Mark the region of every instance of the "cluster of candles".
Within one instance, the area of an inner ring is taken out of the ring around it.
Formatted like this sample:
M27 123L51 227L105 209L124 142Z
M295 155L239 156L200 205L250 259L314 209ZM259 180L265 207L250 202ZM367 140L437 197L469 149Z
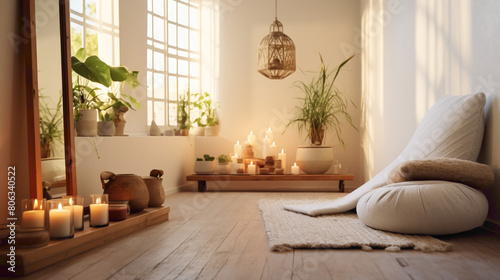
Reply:
M271 128L269 126L262 141L263 146L262 151L262 158L267 158L265 157L271 156L275 159L281 160L282 164L282 168L284 169L284 173L287 173L287 159L286 154L282 148L280 153L278 147L274 140L274 134ZM234 156L230 157L232 162L236 162L239 157L238 155L243 155L243 147L238 140L234 146ZM246 140L245 145L255 146L256 142L256 135L251 131ZM252 175L256 174L256 166L252 161L247 167L247 172ZM291 173L294 175L299 175L300 171L299 167L294 162L294 166L291 167Z
M51 239L61 239L72 238L75 231L84 230L84 198L81 196L66 196L61 199L53 199L51 200L31 198L22 200L22 229L35 229L44 230L48 228L49 234ZM90 220L89 225L92 227L100 227L109 225L108 200L108 194L100 194L98 195L91 195L90 214Z

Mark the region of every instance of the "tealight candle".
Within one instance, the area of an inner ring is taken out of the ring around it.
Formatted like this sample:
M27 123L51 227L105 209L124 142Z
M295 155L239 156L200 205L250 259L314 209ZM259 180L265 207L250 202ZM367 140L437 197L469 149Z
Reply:
M257 174L256 173L256 165L252 164L254 163L252 162L247 166L248 170L248 174L253 175Z
M284 153L284 149L282 149L281 153L278 154L278 159L281 160L281 168L284 169L284 173L287 173L287 167L286 154Z
M298 167L296 164L296 163L293 164L295 165L291 167L291 171L292 175L299 175L300 173L299 165Z
M22 218L22 227L26 229L29 228L45 228L45 204L46 200L44 199L40 200L36 199L23 199L22 202L23 211Z
M242 144L241 146L238 140L236 144L234 144L234 154L242 155Z
M108 194L91 194L90 215L90 220L89 225L92 227L101 227L108 226L109 224L108 198Z
M275 139L273 138L274 134L272 130L271 129L271 128L270 126L266 132L266 135L270 142L271 142Z
M271 157L272 155L274 159L277 159L278 152L278 148L276 144L275 143L274 141L269 147L269 154Z
M59 239L70 238L74 236L73 213L73 208L68 206L68 200L62 199L49 201L49 234L52 239Z
M267 134L266 134L264 139L263 140L263 157L264 159L268 156L270 155L270 149L269 151L270 145L270 139L269 139Z
M248 136L247 135L247 140L250 145L254 146L256 141L256 137L253 133L253 132L252 130Z

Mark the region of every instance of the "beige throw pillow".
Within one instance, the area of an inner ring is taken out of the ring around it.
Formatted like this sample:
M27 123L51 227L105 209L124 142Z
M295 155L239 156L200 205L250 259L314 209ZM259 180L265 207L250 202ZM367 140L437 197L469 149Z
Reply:
M388 175L388 184L397 183L407 181L430 180L441 180L461 183L475 188L482 189L490 187L494 182L494 172L491 166L470 161L450 158L433 158L435 159L417 160L413 160L404 162L396 166Z

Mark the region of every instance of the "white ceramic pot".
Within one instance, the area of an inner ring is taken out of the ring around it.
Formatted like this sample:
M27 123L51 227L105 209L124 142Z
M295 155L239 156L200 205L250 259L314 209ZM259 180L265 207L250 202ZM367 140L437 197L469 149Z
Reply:
M218 126L206 126L205 129L205 136L217 136L218 134Z
M229 174L231 170L231 165L228 163L218 163L216 167L216 172L219 174Z
M213 174L215 170L215 161L195 161L194 170L195 173L200 175Z
M97 110L95 109L82 109L78 112L80 113L80 117L78 121L76 123L76 128L77 136L97 136Z
M115 126L114 121L107 121L103 122L98 122L98 135L101 136L113 136L115 133Z
M296 158L296 162L302 171L308 174L322 174L328 171L332 165L333 159L333 150L331 146L298 146L297 149Z
M205 134L205 127L193 127L192 132L193 130L193 135L196 136L204 136Z

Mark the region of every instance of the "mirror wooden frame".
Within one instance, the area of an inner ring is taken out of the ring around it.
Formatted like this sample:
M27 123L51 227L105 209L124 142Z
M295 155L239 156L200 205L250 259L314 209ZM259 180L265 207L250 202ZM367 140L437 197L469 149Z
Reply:
M39 101L37 67L36 32L35 0L23 0L23 17L28 20L30 26L23 28L27 28L29 36L26 36L26 42L24 46L26 79L27 125L28 129L27 138L28 142L30 197L35 198L43 198L43 193L41 163L40 132L39 123ZM76 195L77 191L75 151L73 107L73 98L71 70L70 25L69 0L59 0L60 35L61 51L61 61L62 85L64 141L66 176L66 191L67 195Z

